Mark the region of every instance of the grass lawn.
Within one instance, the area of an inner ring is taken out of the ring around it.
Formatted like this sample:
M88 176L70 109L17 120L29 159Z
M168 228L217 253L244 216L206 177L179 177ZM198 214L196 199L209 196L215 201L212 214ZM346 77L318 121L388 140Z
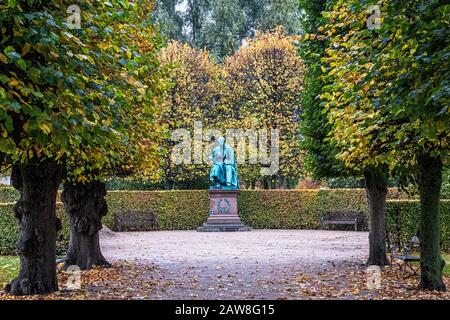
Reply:
M442 256L446 263L444 268L443 271L443 275L447 277L450 277L450 253L441 253ZM412 264L415 266L419 266L421 264L418 262L413 262ZM420 256L420 254L418 253L414 253L414 255L416 255Z
M443 254L443 257L446 262L446 264L444 268L443 273L446 276L450 276L450 254Z
M4 287L7 283L15 277L16 277L19 271L19 258L15 256L0 256L0 289Z

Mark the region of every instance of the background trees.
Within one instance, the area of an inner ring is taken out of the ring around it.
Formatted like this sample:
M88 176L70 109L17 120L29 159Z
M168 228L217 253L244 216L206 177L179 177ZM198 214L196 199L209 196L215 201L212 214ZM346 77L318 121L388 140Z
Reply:
M198 43L194 44L196 47L209 49L213 56L220 59L235 52L241 45L243 37L247 31L246 21L248 18L243 10L241 1L237 0L213 0L209 2L209 9L203 26L199 36Z
M165 137L161 144L164 149L165 160L161 170L160 176L167 188L172 189L176 184L185 183L192 184L199 180L208 183L207 175L209 167L203 164L203 157L194 162L191 157L177 164L171 159L173 148L179 138L181 142L185 137L176 138L172 136L176 129L186 129L193 137L194 123L199 120L205 128L213 125L219 116L216 109L220 98L220 81L222 70L205 50L197 50L188 45L173 40L159 54L159 59L162 65L170 69L167 75L167 81L171 84L162 103L162 108L159 121L165 132Z
M243 39L254 35L256 30L267 31L279 26L283 26L288 34L296 34L300 32L300 19L301 11L297 0L193 0L186 1L176 0L161 0L158 5L153 15L154 21L159 25L161 30L168 38L186 42L198 49L207 49L214 56L220 60L226 56L234 53L240 46Z
M207 158L211 141L206 136L201 143L204 153L199 159L191 159L176 166L171 158L174 145L181 137L174 140L172 135L176 129L186 129L193 138L195 122L201 123L203 131L210 129L220 130L221 134L225 134L226 129L253 130L266 129L270 138L270 129L278 129L280 133L280 170L272 177L261 176L259 165L250 165L242 158L240 165L240 176L249 186L261 180L266 188L276 185L286 187L289 178L296 182L301 173L299 163L303 156L298 143L298 135L299 101L302 89L303 65L296 52L293 38L286 35L281 28L265 33L259 33L235 54L225 59L223 65L216 64L207 51L195 49L188 45L173 41L161 50L159 57L162 64L170 69L167 80L171 85L163 102L160 122L166 133L165 139L161 142L165 150L164 164L161 170L163 179L167 188L173 188L181 183L195 185L200 182L207 187L209 166L202 161ZM190 157L194 154L191 150Z
M155 24L159 27L161 33L170 39L182 39L178 37L182 36L183 26L183 18L177 9L177 4L181 1L177 0L165 0L161 1L157 1L157 2L151 15Z
M275 129L280 131L279 171L272 177L263 177L255 172L253 167L240 166L241 176L244 180L264 179L267 187L273 178L285 187L288 178L297 179L301 174L301 164L303 155L299 146L298 123L300 112L299 102L302 90L304 66L296 51L293 38L285 35L282 27L265 33L259 33L232 56L225 59L224 65L227 89L224 103L227 111L231 113L235 128L250 129L260 128Z

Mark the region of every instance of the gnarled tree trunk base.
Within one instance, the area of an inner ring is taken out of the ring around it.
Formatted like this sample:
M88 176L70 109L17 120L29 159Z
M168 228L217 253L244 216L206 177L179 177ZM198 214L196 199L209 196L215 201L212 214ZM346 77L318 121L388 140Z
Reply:
M20 222L20 238L16 248L20 258L20 269L18 277L11 282L6 288L7 293L13 295L23 295L42 294L57 291L58 287L56 275L56 234L61 225L56 216L56 199L57 189L63 175L63 167L52 160L35 158L25 165L17 165L13 167L12 180L13 186L20 191L20 197L13 209L16 217Z
M78 266L82 270L86 270L90 269L94 266L110 266L102 254L99 241L99 231L102 227L101 218L107 214L108 208L105 198L106 194L106 189L105 184L98 181L94 181L86 184L65 184L62 196L62 200L69 215L71 233L67 260L65 264L65 268L74 265Z

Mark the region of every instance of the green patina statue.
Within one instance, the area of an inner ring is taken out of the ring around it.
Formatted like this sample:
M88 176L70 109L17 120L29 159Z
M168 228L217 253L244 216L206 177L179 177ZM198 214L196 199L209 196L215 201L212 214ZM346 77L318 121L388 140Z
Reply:
M222 136L218 140L219 145L214 148L209 158L214 162L210 171L210 180L213 185L210 189L239 189L239 186L237 170L236 160L233 149L228 145L225 144L225 140Z

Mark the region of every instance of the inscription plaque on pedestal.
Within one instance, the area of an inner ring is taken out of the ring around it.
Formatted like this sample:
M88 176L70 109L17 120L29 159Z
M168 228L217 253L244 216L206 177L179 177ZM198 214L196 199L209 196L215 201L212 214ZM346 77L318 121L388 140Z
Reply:
M237 200L239 190L231 190L209 189L210 199L210 214L205 224L196 230L206 232L236 231L249 231L252 229L246 225L239 219Z

